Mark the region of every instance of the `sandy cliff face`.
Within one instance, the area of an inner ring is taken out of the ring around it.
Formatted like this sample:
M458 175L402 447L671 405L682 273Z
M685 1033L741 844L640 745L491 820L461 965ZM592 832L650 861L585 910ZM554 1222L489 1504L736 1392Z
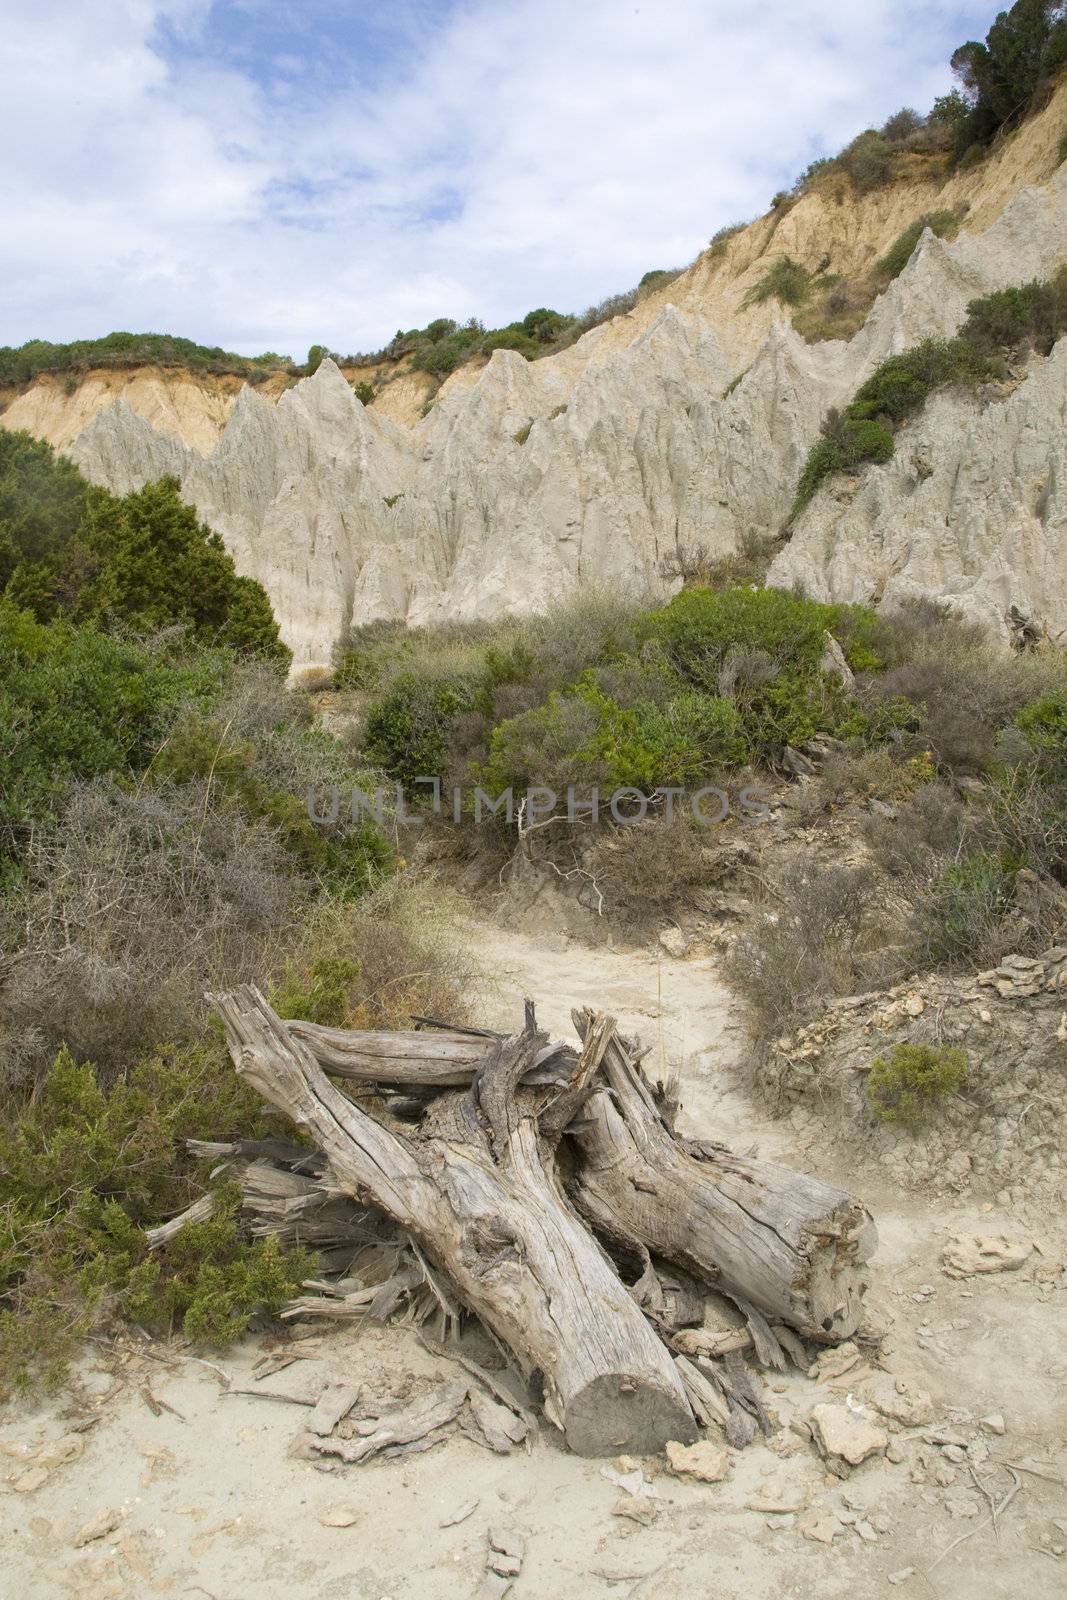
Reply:
M848 204L823 191L733 237L725 257L704 257L670 286L557 355L531 364L507 350L453 375L423 419L424 375L402 376L367 410L333 362L283 392L217 387L200 403L170 374L67 410L40 383L9 407L3 422L52 433L91 477L121 491L169 471L232 550L239 567L265 583L298 666L324 663L348 621L400 616L414 623L533 607L582 583L610 583L637 593L664 592L678 555L726 552L748 533L776 533L787 516L799 471L828 406L843 404L879 361L927 336L952 334L972 297L1055 270L1067 257L1067 167L1055 168L1055 147L1067 109L1065 91L983 167L935 191L920 160L915 179ZM774 582L801 581L815 593L872 600L910 590L942 593L998 624L1009 601L1065 626L1063 462L1067 356L1057 350L1007 400L981 409L974 400L942 394L900 438L896 459L857 481L836 479L815 497L771 571ZM969 199L968 229L950 244L927 234L853 339L806 345L770 303L742 310L741 301L770 259L784 249L815 269L827 254L844 275L864 272L918 213Z

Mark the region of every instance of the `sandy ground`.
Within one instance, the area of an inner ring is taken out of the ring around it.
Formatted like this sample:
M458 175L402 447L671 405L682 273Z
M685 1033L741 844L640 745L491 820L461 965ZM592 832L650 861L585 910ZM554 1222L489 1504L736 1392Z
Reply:
M587 1600L618 1595L643 1600L751 1600L755 1597L925 1595L961 1600L1054 1596L1067 1591L1067 1347L1063 1335L1064 1234L1058 1218L1041 1225L979 1205L924 1204L880 1187L877 1172L751 1107L727 1071L745 1045L734 1004L710 962L590 950L564 940L478 929L478 944L494 948L500 969L485 1008L499 1024L516 1025L524 993L536 999L541 1024L563 1033L572 1004L597 1003L653 1044L652 1064L681 1062L686 1115L699 1131L820 1172L862 1193L876 1214L881 1241L874 1267L871 1318L886 1330L885 1366L932 1396L939 1428L971 1443L958 1462L915 1427L892 1435L897 1462L870 1460L843 1482L828 1475L809 1445L788 1429L733 1456L727 1481L712 1485L684 1481L649 1462L658 1514L647 1528L616 1514L621 1492L600 1463L572 1458L544 1431L530 1450L499 1458L458 1437L421 1456L328 1470L287 1454L306 1413L297 1405L226 1393L212 1368L163 1345L89 1346L71 1393L0 1421L1 1600L70 1595L94 1600L162 1594L224 1600L433 1600L475 1594L483 1573L489 1527L517 1530L527 1543L514 1600ZM256 1337L212 1360L240 1385L314 1399L327 1380L348 1379L378 1395L401 1395L422 1379L453 1375L405 1330L391 1327L316 1333L304 1358L257 1386L249 1373L266 1341ZM1034 1238L1041 1249L1016 1273L952 1281L939 1270L940 1247L954 1231ZM771 1375L767 1400L784 1424L826 1400L846 1403L850 1384ZM1004 1462L1029 1463L995 1532L979 1485L1003 1497L1013 1486ZM111 1531L79 1548L78 1531L103 1512L115 1513ZM831 1546L809 1538L812 1523L838 1527ZM750 1509L755 1499L799 1506L797 1513ZM1003 1436L978 1425L988 1412L1003 1415ZM441 1525L476 1502L462 1523ZM348 1527L323 1524L340 1510Z

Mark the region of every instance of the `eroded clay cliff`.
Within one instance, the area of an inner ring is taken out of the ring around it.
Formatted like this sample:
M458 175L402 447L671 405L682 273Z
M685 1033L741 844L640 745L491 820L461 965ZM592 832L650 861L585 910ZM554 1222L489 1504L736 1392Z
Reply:
M333 362L280 394L246 388L216 396L207 418L176 385L114 395L73 435L28 391L2 420L53 436L92 478L122 492L166 472L176 474L203 517L221 532L240 567L267 586L298 668L325 662L346 623L389 617L420 623L536 607L582 583L608 583L640 594L666 592L680 559L728 552L749 534L776 535L787 517L803 461L828 407L843 404L879 362L927 336L954 333L974 296L1053 272L1067 257L1067 167L1056 168L1055 144L1067 102L1065 91L981 169L926 194L923 179L837 207L826 193L810 195L780 217L763 218L622 318L598 327L569 349L533 364L506 350L451 377L426 417L401 423L380 403L365 409ZM905 591L942 594L1000 627L1008 603L1067 627L1064 460L1067 351L1060 347L999 400L941 393L901 436L889 464L828 483L808 507L772 567L772 581L803 584L814 594L876 601ZM965 230L951 243L925 233L905 270L877 300L863 328L849 340L805 344L773 302L743 308L744 296L766 264L784 249L814 269L828 252L845 274L863 271L934 198L939 206L970 201Z

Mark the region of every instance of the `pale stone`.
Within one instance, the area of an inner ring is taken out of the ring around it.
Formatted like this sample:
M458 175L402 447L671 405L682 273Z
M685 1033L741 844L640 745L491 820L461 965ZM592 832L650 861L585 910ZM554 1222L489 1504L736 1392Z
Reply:
M809 1417L817 1444L826 1458L837 1458L851 1466L857 1466L872 1456L885 1453L889 1442L887 1431L847 1406L821 1404L814 1407Z
M120 1520L120 1514L117 1510L109 1508L101 1511L94 1517L82 1525L75 1535L72 1541L75 1547L81 1547L104 1537L116 1529Z
M1026 1240L1011 1240L1002 1235L969 1237L957 1236L943 1248L941 1259L942 1271L948 1276L955 1278L1017 1270L1028 1260L1034 1247Z
M693 1477L702 1482L719 1482L726 1478L729 1470L729 1458L726 1452L707 1440L701 1440L688 1446L675 1441L667 1442L666 1453L671 1470L677 1475Z
M318 1520L324 1526L346 1528L355 1524L359 1517L359 1512L354 1508L347 1506L336 1506L320 1512Z
M930 1395L922 1389L912 1387L900 1379L893 1379L889 1374L878 1374L865 1384L864 1394L869 1404L883 1416L909 1427L926 1425L933 1420L934 1408Z

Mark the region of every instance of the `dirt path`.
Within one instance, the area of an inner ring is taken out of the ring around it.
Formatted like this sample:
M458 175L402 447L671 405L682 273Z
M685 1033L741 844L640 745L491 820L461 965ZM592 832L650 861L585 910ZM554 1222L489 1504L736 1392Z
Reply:
M504 1524L525 1534L528 1549L514 1599L761 1600L763 1596L872 1597L912 1593L961 1600L1052 1596L1064 1591L1067 1556L1067 1488L1027 1472L995 1538L969 1469L984 1458L1032 1461L1067 1478L1062 1236L1042 1235L1042 1254L1016 1274L952 1282L937 1264L946 1231L1020 1233L1019 1219L974 1205L937 1209L887 1191L846 1156L821 1152L748 1105L726 1071L745 1046L734 1003L710 962L607 952L482 926L470 930L480 946L494 949L499 970L484 1009L499 1025L516 1026L524 993L534 997L544 1026L566 1032L572 1004L609 1007L667 1063L682 1061L686 1115L701 1132L821 1171L860 1190L876 1212L882 1242L875 1264L874 1315L887 1328L888 1370L931 1394L938 1426L973 1442L957 1461L913 1430L894 1436L901 1462L870 1461L844 1482L827 1475L809 1446L790 1429L735 1456L726 1483L699 1486L655 1469L659 1514L648 1528L613 1513L621 1494L596 1463L568 1456L544 1433L531 1452L498 1458L459 1438L421 1456L325 1472L286 1453L304 1417L300 1406L225 1394L211 1368L155 1345L143 1354L90 1345L75 1395L4 1420L0 1432L0 1535L3 1539L2 1600L68 1595L101 1600L158 1594L232 1600L434 1600L474 1594L484 1569L487 1527ZM326 1380L349 1379L385 1396L426 1375L450 1375L402 1329L389 1327L327 1333L313 1341L314 1353L260 1386L313 1398ZM798 1375L772 1385L768 1400L785 1422L823 1400L847 1404L848 1374L836 1391ZM262 1342L254 1338L213 1360L245 1385ZM72 1542L82 1525L106 1509L118 1513L116 1528L81 1549ZM751 1510L750 1501L797 1493L809 1503L797 1514ZM812 1517L837 1535L829 1547L804 1535ZM979 1416L1002 1413L1005 1436L978 1429ZM350 1527L322 1525L338 1506L352 1512ZM472 1500L477 1506L463 1522L444 1529L440 1524ZM1002 1495L1012 1484L1003 1467L989 1483ZM938 1554L964 1533L970 1536L928 1572Z

